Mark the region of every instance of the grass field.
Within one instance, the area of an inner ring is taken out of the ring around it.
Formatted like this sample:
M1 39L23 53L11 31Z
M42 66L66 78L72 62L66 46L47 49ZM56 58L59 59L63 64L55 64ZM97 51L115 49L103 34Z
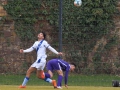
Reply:
M62 88L65 90L120 90L120 87L115 87L117 88L113 87L100 87L86 86L69 86L68 89L64 87ZM51 86L27 86L26 88L22 89L23 90L56 90ZM20 88L17 87L19 86L13 85L0 85L0 90L21 90ZM57 88L57 90L58 90L58 89Z
M72 75L70 74L68 82L68 87L69 85L68 89L64 87L64 79L63 82L63 89L66 90L120 90L120 87L112 87L112 80L120 80L120 77L119 76L111 75L75 75L77 74ZM21 84L22 84L23 80L25 76L26 75L18 75L6 74L8 75L4 74L0 74L0 90L19 90L21 89L17 87ZM27 84L27 88L23 89L26 90L55 90L52 85L44 81L37 78L35 74L33 74L30 78L29 82ZM56 76L52 79L57 79L57 76Z
M76 75L70 75L68 81L68 85L71 86L96 86L111 87L112 85L112 80L120 80L120 77L119 76L111 75L78 75L74 74ZM25 76L26 75L13 75L9 74L11 75L0 75L0 85L20 85L22 83ZM29 82L26 84L31 86L31 85L35 86L33 85L40 86L50 86L50 84L44 81L37 78L36 75L33 74L30 78ZM56 75L55 77L52 78L55 79L56 79ZM64 79L63 81L63 86L64 84Z

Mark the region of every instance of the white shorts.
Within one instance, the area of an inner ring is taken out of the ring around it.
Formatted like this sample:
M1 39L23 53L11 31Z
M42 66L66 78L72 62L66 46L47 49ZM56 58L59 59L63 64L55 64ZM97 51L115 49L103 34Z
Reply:
M46 63L46 58L42 58L38 60L35 61L37 62L35 62L30 66L36 68L38 69L36 70L44 70Z

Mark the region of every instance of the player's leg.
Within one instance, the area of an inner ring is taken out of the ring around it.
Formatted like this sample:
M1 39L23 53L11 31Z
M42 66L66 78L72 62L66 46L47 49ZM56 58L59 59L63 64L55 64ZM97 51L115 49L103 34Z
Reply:
M36 76L40 79L45 79L45 75L44 70L37 70L37 72Z
M52 80L51 78L53 77L53 74L51 70L48 70L48 73L45 73L45 79L43 79L47 82L51 83L54 87L55 89L57 87L56 80Z
M45 74L43 70L37 70L37 77L40 79L45 79Z
M55 66L53 62L48 61L47 65L47 69L48 73L45 74L47 78L52 78L53 76L52 70L53 71L54 70L54 66Z
M44 79L46 82L52 83L51 75L53 75L51 70L49 70L49 73L45 73L45 79ZM49 74L50 73L50 74Z
M48 73L45 73L45 79L43 79L47 82L52 83L52 80L50 78L54 77L53 76L51 63L48 61L47 66Z
M48 73L44 73L44 71L43 71L46 64L46 60L43 60L44 58L41 59L42 61L37 65L37 77L40 79L42 79L46 81L47 82L52 83L55 88L56 86L56 81L51 79L49 74Z
M49 62L48 60L47 67L48 73L49 73L51 77L53 77L53 73L50 71L56 70L59 75L58 78L57 86L60 86L61 89L61 81L62 83L63 73L61 67L59 63L55 61L51 61Z
M57 84L57 88L60 88L61 90L63 76L63 71L61 70L57 70L58 75Z
M63 72L59 63L56 63L54 66L54 70L56 70L58 74L57 84L57 88L60 88L61 90L63 76Z
M33 67L30 67L27 71L26 76L23 81L22 85L19 86L19 88L25 88L26 85L29 80L31 73L37 69Z
M48 70L48 74L47 77L48 75L51 79L53 76L53 72L50 70Z
M44 81L45 81L52 84L55 89L57 87L56 80L52 80L51 78L45 78Z
M53 71L52 65L49 61L47 64L47 67L48 73L45 73L45 79L43 79L47 82L52 83L52 84L54 87L55 89L57 87L56 80L53 80L51 79L53 76L52 70Z
M41 61L39 63L38 62L36 66L37 70L37 77L40 79L45 79L44 69L46 64L46 60L45 59L47 58L41 58Z
M36 66L37 70L37 77L40 79L44 79L45 77L44 70L46 63L46 58L41 58L39 64L38 62Z

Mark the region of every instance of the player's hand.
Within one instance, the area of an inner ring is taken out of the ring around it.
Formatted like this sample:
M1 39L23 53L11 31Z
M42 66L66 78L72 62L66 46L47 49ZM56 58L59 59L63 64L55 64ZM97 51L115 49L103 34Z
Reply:
M23 53L23 49L20 49L20 53Z
M68 85L66 85L65 86L68 90Z
M59 52L58 55L63 55L63 53L61 52Z

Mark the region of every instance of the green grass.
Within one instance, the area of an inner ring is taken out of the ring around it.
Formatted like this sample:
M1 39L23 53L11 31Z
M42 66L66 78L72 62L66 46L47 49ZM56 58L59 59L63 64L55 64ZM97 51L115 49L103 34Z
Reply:
M114 88L114 87L93 87L93 86L69 86L68 89L64 87L61 87L64 88L62 90L64 89L64 90L120 90L120 88L118 87L117 88ZM25 88L25 90L55 90L55 89L53 89L53 87L52 86L28 86ZM15 85L0 85L0 90L21 90L20 88L18 88L18 86ZM57 89L56 90L57 90Z
M73 75L72 77L71 75L69 82L72 82L68 84L70 85L83 86L107 86L108 87L112 85L112 80L120 80L120 77L116 76L106 75L88 75L90 76L84 75L78 75L80 76Z
M111 87L112 85L112 80L120 80L120 77L119 76L109 75L70 75L68 81L68 85L71 86L96 86ZM0 75L0 85L20 85L22 83L25 76L26 75ZM29 82L26 84L32 86L34 85L37 86L50 86L50 84L42 80L37 78L36 75L32 75L30 78ZM55 76L54 79L57 79L57 76ZM64 79L63 81L63 86L64 84Z

